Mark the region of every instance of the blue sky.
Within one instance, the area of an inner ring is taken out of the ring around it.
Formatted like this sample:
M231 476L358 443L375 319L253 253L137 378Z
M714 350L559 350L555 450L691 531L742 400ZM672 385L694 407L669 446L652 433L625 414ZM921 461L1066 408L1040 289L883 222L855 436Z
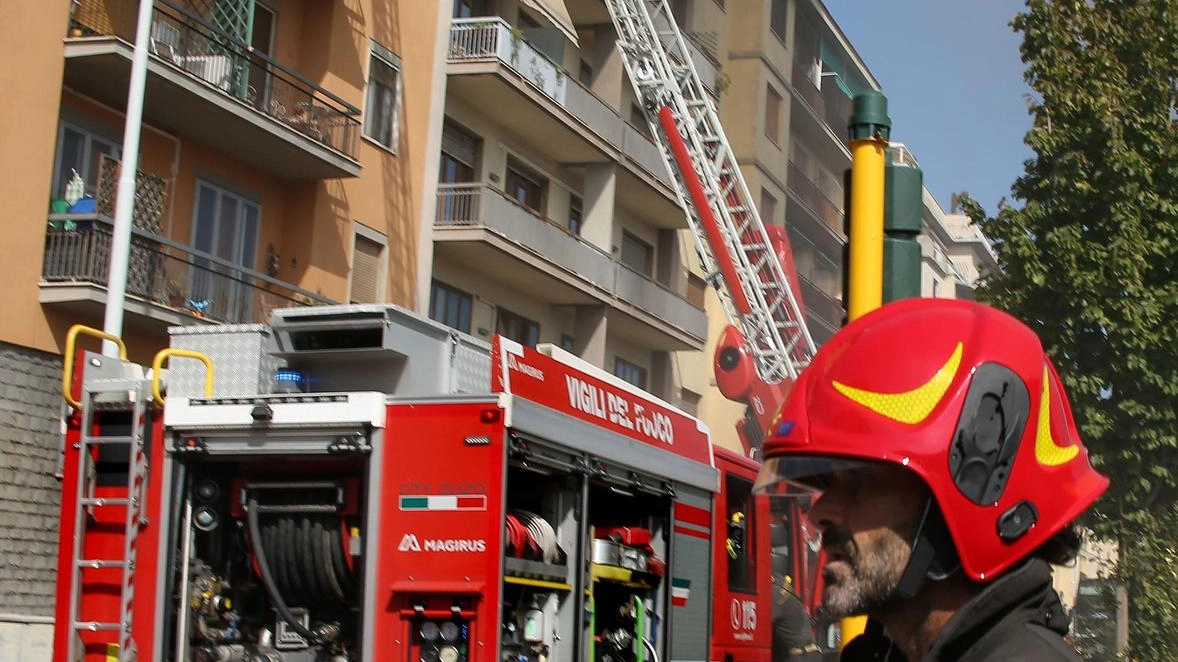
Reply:
M1030 90L1021 77L1024 69L1018 52L1020 37L1009 28L1009 20L1025 6L1021 0L822 0L879 83L888 99L892 124L892 140L905 143L919 160L927 188L947 211L952 192L966 190L992 214L1000 198L1010 196L1010 188L1032 152L1021 142L1031 123L1024 97Z

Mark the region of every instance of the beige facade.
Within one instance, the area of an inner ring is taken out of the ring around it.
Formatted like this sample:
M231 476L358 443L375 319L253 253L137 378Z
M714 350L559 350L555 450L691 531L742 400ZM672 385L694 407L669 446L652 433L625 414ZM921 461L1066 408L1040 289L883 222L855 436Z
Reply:
M881 87L820 0L765 0L737 3L699 0L686 6L724 7L716 22L707 26L686 24L687 33L718 31L722 36L713 55L721 63L719 77L726 85L718 100L721 119L764 223L786 226L800 280L807 322L816 343L820 344L842 325L845 315L843 300L846 241L844 172L850 168L850 153L846 142L852 95ZM970 296L979 274L996 267L995 255L984 238L960 215L946 214L927 190L923 191L922 296ZM699 410L722 444L738 446L733 430L743 414L743 407L724 398L713 386L711 359L715 342L727 322L713 291L708 294L709 339L703 354L684 353L680 360L687 383L706 383ZM903 126L914 118L893 117L895 137L903 137Z
M666 170L624 70L607 10L601 0L570 0L563 3L505 0L498 2L455 2L449 34L443 132L432 241L431 317L488 340L496 332L526 343L552 343L566 346L586 360L675 403L693 410L705 384L685 385L674 352L702 349L706 332L702 280L691 274L691 241Z

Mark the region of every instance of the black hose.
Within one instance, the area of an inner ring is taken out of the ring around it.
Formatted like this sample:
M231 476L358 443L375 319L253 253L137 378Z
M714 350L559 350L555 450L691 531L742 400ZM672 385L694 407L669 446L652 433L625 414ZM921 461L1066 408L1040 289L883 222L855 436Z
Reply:
M309 642L316 644L322 643L321 637L313 633L299 622L287 606L276 586L266 556L258 522L257 509L257 501L251 497L248 502L248 513L247 518L250 535L254 542L254 550L263 582L273 605L281 618L296 632Z
M330 552L329 547L332 542L332 531L324 527L321 519L315 519L312 530L312 543L311 547L314 553L315 566L324 574L329 593L338 602L345 603L347 599L343 589L330 562Z
M304 584L298 561L298 543L295 525L293 519L289 517L280 518L281 526L280 530L281 534L279 539L285 553L284 560L286 573L289 581L290 593L293 597L295 604L304 606L308 605L307 593L304 589Z
M327 590L326 582L323 574L315 564L311 523L311 518L305 515L300 518L297 528L298 538L298 546L299 568L304 579L308 595L308 604L315 602L322 602Z
M353 598L358 592L350 570L346 564L341 534L338 529L328 529L329 536L327 545L332 565L335 569L335 573L347 598Z

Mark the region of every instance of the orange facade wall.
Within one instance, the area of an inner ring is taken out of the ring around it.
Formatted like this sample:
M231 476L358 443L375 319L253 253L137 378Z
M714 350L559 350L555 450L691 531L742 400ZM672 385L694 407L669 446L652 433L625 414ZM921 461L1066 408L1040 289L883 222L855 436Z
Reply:
M426 163L439 146L428 144L432 114L443 110L431 107L443 62L434 62L441 33L439 2L369 0L326 2L319 0L260 0L276 11L275 59L363 110L370 36L401 58L401 107L399 143L394 151L362 138L358 156L364 170L359 178L305 182L281 181L241 164L234 156L149 126L141 134L140 169L169 180L168 209L163 220L163 233L179 243L190 244L197 177L258 202L263 207L256 270L264 272L269 247L280 256L276 277L340 302L347 302L354 226L358 222L387 237L389 277L384 289L386 300L408 307L417 306L419 242L423 203L432 200ZM101 326L101 319L84 319L38 302L46 219L60 118L80 116L114 142L122 141L123 109L109 108L62 87L63 53L62 40L68 20L69 2L0 2L0 42L22 55L22 66L0 68L0 81L7 96L0 110L0 171L4 175L9 229L2 243L7 258L0 265L0 278L13 285L0 290L0 341L58 352L67 326L77 321ZM138 335L132 325L125 324L128 334ZM162 336L149 344L167 343Z
M4 101L0 106L0 164L5 202L5 231L0 242L3 252L0 275L5 285L0 288L0 341L49 350L56 347L49 322L41 312L38 296L50 187L49 174L52 168L57 126L57 109L63 65L62 39L68 19L68 2L2 2L0 6L0 43L10 55L20 53L19 67L14 61L0 68L0 89L4 90Z

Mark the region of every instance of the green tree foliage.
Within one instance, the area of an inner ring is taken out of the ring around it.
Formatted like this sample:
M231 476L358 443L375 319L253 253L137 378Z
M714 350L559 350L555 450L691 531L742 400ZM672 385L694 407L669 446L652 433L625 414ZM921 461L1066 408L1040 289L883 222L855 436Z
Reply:
M996 216L987 218L977 203L965 197L961 205L995 242L1000 267L980 286L979 297L1014 313L1037 330L1067 383L1073 408L1099 469L1113 479L1109 492L1096 508L1090 523L1100 535L1119 541L1122 555L1117 574L1129 589L1131 660L1178 660L1178 541L1178 201L1178 0L1029 0L1027 8L1011 24L1021 35L1033 126L1024 139L1035 153L1012 188L1015 205L1001 203Z

